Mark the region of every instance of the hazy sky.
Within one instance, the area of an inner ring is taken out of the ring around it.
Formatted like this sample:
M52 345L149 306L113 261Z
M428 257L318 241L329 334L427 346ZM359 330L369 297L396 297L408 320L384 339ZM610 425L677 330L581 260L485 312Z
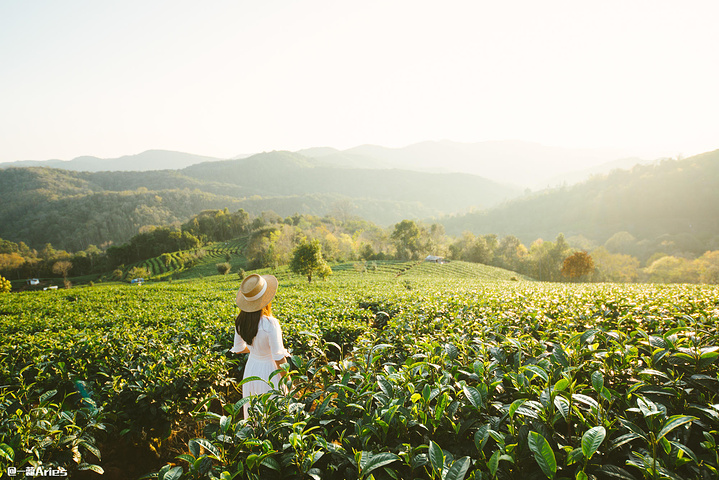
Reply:
M113 157L154 149L168 149L227 158L243 153L322 146L345 148L367 143L398 147L426 140L477 141L515 139L569 147L608 147L628 149L645 156L688 155L719 148L719 0L580 1L307 1L64 1L0 0L0 161L59 158L68 159L82 155Z

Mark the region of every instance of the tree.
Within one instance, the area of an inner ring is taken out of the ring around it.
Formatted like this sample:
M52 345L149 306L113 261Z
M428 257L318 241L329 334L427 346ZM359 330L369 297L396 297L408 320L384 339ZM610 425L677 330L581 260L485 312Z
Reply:
M359 257L363 260L368 260L372 259L375 255L376 254L372 246L373 245L367 244L369 243L364 243L360 249Z
M71 262L64 260L55 262L52 268L53 273L60 275L61 274L66 281L69 271L72 269L73 265Z
M0 253L0 271L6 272L6 274L10 272L18 269L25 263L25 259L19 254L15 252L10 253Z
M324 263L320 268L318 271L318 274L323 281L325 281L326 280L328 276L332 274L332 270L330 266L326 263Z
M561 271L562 275L571 279L578 279L589 274L594 271L594 263L592 258L586 251L577 251L565 259Z
M477 238L467 249L462 259L467 261L489 265L493 258L494 254L492 248L492 238L490 237L488 243L488 236L482 236Z
M611 253L618 253L632 255L636 254L637 239L631 234L625 231L621 231L616 233L605 242L604 247Z
M644 270L648 276L651 283L695 283L697 280L697 274L692 268L692 262L684 258L672 256L664 256L655 261Z
M395 228L390 238L394 241L397 252L398 259L416 259L419 257L420 243L420 229L414 221L410 220L405 220L395 225Z
M318 240L314 240L310 243L304 242L297 246L293 252L293 257L290 263L290 268L294 273L307 276L309 282L311 282L313 273L324 274L329 267L322 256L321 246Z
M705 253L699 258L694 261L699 277L699 281L702 283L715 284L719 284L719 250L715 251L709 251Z
M591 254L600 278L603 281L626 283L634 282L638 280L640 263L638 259L632 256L624 254L612 254L604 247L599 247L591 252Z
M52 268L53 273L62 275L65 288L70 288L71 284L67 279L68 272L72 269L73 265L70 261L63 260L55 262Z
M520 271L523 262L528 253L526 248L516 236L509 235L502 238L495 252L494 261L495 265L509 270Z

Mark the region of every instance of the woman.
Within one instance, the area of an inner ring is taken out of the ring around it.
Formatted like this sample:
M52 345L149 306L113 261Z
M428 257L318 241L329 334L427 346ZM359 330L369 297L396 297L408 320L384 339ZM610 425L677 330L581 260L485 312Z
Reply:
M250 353L244 371L244 378L255 376L259 377L265 381L250 381L243 385L243 397L263 394L271 390L270 380L275 389L278 389L278 374L270 379L271 373L280 368L282 364L286 363L289 354L283 345L281 328L277 319L272 316L271 307L271 302L277 290L278 281L273 275L264 275L252 274L243 280L235 300L241 311L235 321L234 347L229 351L236 353ZM248 403L244 407L244 417L248 419Z

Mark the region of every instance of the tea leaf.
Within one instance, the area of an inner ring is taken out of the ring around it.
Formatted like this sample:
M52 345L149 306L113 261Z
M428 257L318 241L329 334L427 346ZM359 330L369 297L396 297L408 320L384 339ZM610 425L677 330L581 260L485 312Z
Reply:
M697 417L681 415L675 415L668 418L663 425L661 429L657 435L657 441L663 438L669 433L673 430L683 425L691 423L697 419Z
M464 392L470 402L474 407L480 409L483 405L483 400L481 395L477 389L473 387L464 386L463 389Z
M585 458L590 459L594 455L606 436L606 431L604 427L600 426L596 426L587 431L583 436L581 441L582 449Z
M471 464L470 457L466 456L455 461L449 469L446 474L443 478L443 480L463 480Z
M530 430L528 437L528 444L530 449L534 454L535 459L545 475L551 479L555 477L557 468L556 458L555 457L551 447L545 438L540 434Z
M362 478L365 478L371 472L376 469L392 463L400 459L398 456L392 453L388 452L384 452L376 454L372 454L368 452L363 452L363 458L365 453L368 453L370 456L367 462L362 469Z
M442 471L444 464L444 456L443 451L440 446L433 441L430 441L428 455L431 464L433 469L438 472Z

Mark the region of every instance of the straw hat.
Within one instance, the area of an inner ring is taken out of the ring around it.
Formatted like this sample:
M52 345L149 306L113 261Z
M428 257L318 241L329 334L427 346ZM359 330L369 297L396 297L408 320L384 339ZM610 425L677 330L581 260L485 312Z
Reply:
M249 312L258 311L271 302L277 290L278 284L278 280L272 275L264 275L252 274L245 278L242 283L236 297L236 303L242 311Z

